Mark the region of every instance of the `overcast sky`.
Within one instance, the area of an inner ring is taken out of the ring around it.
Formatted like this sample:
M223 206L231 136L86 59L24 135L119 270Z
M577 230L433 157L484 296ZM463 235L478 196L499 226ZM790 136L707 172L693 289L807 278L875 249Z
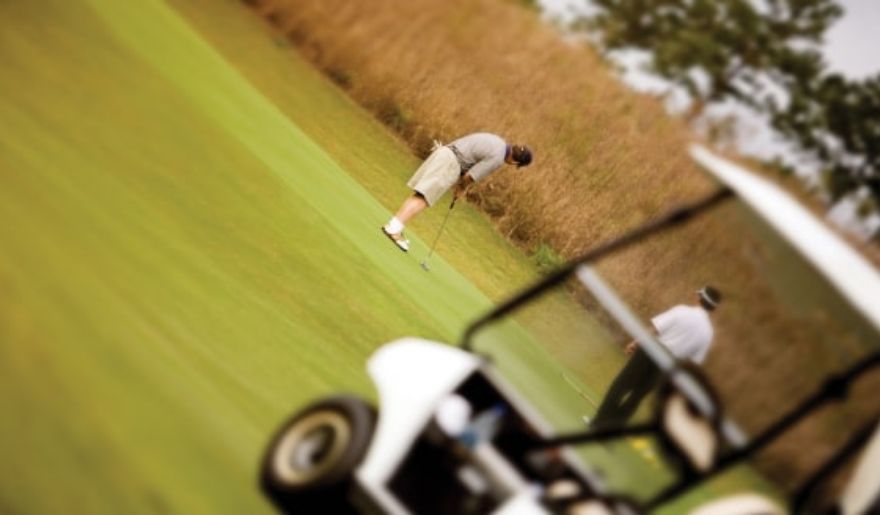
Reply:
M837 0L846 9L844 14L826 33L825 56L832 70L841 72L852 78L863 78L880 72L880 0ZM563 14L573 9L581 11L587 0L538 0L549 12Z
M880 0L840 0L840 4L845 8L845 15L826 32L825 54L830 66L834 69L854 78L862 78L880 72Z

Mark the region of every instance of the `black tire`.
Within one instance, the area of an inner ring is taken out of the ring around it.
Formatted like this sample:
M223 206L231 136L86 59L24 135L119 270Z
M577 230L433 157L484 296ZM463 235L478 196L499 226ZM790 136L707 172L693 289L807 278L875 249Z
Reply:
M376 414L374 408L359 398L341 395L319 400L299 411L282 426L273 438L262 461L260 478L262 490L285 512L296 507L298 512L303 513L302 508L319 506L324 503L336 505L345 500L352 473L364 457L369 446L376 422Z

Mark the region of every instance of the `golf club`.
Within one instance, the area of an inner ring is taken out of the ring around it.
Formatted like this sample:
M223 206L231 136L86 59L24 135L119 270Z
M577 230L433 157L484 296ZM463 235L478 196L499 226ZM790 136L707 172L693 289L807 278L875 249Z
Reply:
M561 375L571 388L575 390L580 396L590 404L593 408L597 408L597 403L576 384L574 382L566 373L560 372Z
M436 236L430 248L429 252L420 264L425 271L429 271L430 269L428 262L433 253L437 243L445 227L457 199L454 195L449 208L443 220Z

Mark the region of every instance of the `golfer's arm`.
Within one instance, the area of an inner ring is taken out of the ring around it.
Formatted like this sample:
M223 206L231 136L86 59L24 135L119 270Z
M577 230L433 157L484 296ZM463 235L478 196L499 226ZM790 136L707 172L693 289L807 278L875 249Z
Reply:
M640 347L640 343L634 339L624 347L624 348L627 353L632 353L636 351ZM659 333L655 327L651 326L650 330L651 336L659 341Z
M456 185L455 194L456 198L459 198L464 195L469 186L475 182L471 176L466 173L461 177Z

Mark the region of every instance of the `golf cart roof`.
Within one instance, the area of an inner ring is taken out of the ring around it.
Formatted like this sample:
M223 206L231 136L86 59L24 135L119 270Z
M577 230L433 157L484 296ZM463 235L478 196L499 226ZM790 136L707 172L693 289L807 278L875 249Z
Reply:
M769 181L717 156L702 146L694 145L690 148L691 156L711 175L736 193L738 197L769 224L827 279L830 283L875 329L880 330L880 273L845 241L779 187Z

